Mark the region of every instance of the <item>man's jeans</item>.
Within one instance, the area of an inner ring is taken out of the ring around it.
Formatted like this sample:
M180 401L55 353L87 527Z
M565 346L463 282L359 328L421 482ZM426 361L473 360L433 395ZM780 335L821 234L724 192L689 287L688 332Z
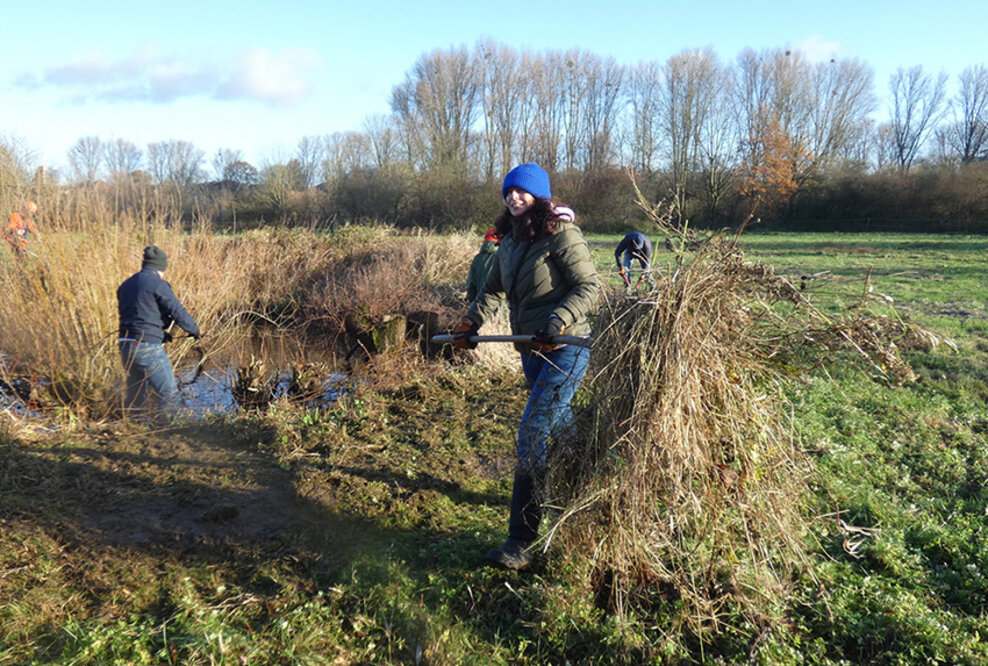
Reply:
M557 434L572 423L573 415L570 403L586 372L589 361L589 349L568 344L553 351L525 353L521 355L523 370L530 387L529 399L519 425L517 445L519 469L531 472L543 469L547 466L547 443L550 436Z
M139 414L146 413L150 407L159 410L174 411L182 407L183 403L171 365L163 344L131 341L120 341L119 346L123 367L127 371L125 409L129 414ZM152 406L148 404L150 400L154 400L156 404Z
M643 258L633 256L629 253L625 253L623 260L623 265L625 269L628 280L630 281L632 277L632 267L634 261L638 261L642 271L642 273L639 279L640 281L643 277L646 280L650 288L654 288L654 281L651 274L650 266Z

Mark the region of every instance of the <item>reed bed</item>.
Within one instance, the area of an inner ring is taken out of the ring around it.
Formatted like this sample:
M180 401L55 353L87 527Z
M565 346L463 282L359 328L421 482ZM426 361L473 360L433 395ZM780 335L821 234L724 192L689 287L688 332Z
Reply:
M346 261L338 261L322 274L308 288L306 309L309 320L321 322L333 330L344 330L347 316L357 310L372 320L380 320L384 315L426 310L441 311L448 319L447 307L463 306L462 293L467 267L480 244L464 235L456 234L446 237L427 235L395 235L386 228L360 227L344 232L338 246Z
M213 234L208 219L196 218L191 225L181 225L179 210L164 203L122 207L116 197L86 189L38 198L41 209L37 219L39 232L26 257L15 256L5 247L0 252L0 347L6 359L2 378L9 383L16 377L30 379L33 403L67 408L77 416L101 418L118 415L121 372L116 344L117 310L115 290L125 278L140 269L142 247L155 243L169 255L166 279L203 330L202 348L212 357L246 355L250 347L244 344L259 328L298 338L320 335L319 346L331 346L349 312L360 311L373 319L420 309L434 311L445 326L464 308L461 285L476 247L464 236L447 240L430 236L401 236L389 227L345 227L334 233L265 228L234 236ZM191 340L182 340L168 347L174 363L196 354Z

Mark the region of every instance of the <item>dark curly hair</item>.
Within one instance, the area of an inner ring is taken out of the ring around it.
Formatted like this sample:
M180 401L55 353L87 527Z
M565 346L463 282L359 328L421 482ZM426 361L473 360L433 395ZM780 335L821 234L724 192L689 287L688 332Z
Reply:
M535 199L534 203L524 216L515 218L507 207L497 219L494 226L497 234L501 238L514 233L516 228L520 229L519 237L530 242L544 237L553 235L557 232L560 216L555 210L562 205L547 199Z

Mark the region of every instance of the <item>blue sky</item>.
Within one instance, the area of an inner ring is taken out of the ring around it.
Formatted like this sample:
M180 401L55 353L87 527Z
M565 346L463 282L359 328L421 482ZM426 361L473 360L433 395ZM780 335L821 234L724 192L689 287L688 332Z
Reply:
M709 48L730 62L745 48L799 48L812 58L859 58L875 70L875 93L886 96L888 79L895 68L922 65L928 73L946 72L953 82L964 68L988 62L988 3L983 0L946 0L939 2L859 0L854 1L778 2L628 0L609 3L583 0L504 3L439 0L322 0L241 1L175 0L164 2L77 0L0 0L0 20L6 48L0 56L0 137L18 140L42 164L65 166L67 149L80 137L94 135L106 141L125 138L142 148L154 141L185 140L206 152L207 160L220 148L239 150L258 167L290 158L300 138L360 129L369 116L388 113L387 97L422 53L454 46L472 47L482 38L530 51L580 48L625 64L665 59L688 48Z

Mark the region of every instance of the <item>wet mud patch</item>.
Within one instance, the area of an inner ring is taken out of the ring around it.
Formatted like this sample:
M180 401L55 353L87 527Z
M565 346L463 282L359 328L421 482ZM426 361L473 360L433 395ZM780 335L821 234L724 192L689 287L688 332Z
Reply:
M220 429L196 426L178 431L109 435L82 443L65 442L55 446L14 446L6 448L8 469L18 470L19 481L4 485L6 490L16 486L18 496L5 504L4 513L37 522L63 533L73 533L74 540L115 547L175 547L184 551L198 547L252 548L266 543L293 540L327 518L322 510L297 496L291 474L259 450L254 442L240 441Z
M44 663L60 654L66 622L109 622L138 613L170 617L194 587L195 604L208 604L210 598L253 599L251 613L262 623L272 607L299 594L313 594L316 585L336 579L369 543L378 553L393 535L360 516L334 511L297 494L294 471L282 467L266 448L273 435L255 423L248 427L200 424L172 431L142 432L130 426L109 426L106 431L0 439L0 635L15 636L34 646Z

